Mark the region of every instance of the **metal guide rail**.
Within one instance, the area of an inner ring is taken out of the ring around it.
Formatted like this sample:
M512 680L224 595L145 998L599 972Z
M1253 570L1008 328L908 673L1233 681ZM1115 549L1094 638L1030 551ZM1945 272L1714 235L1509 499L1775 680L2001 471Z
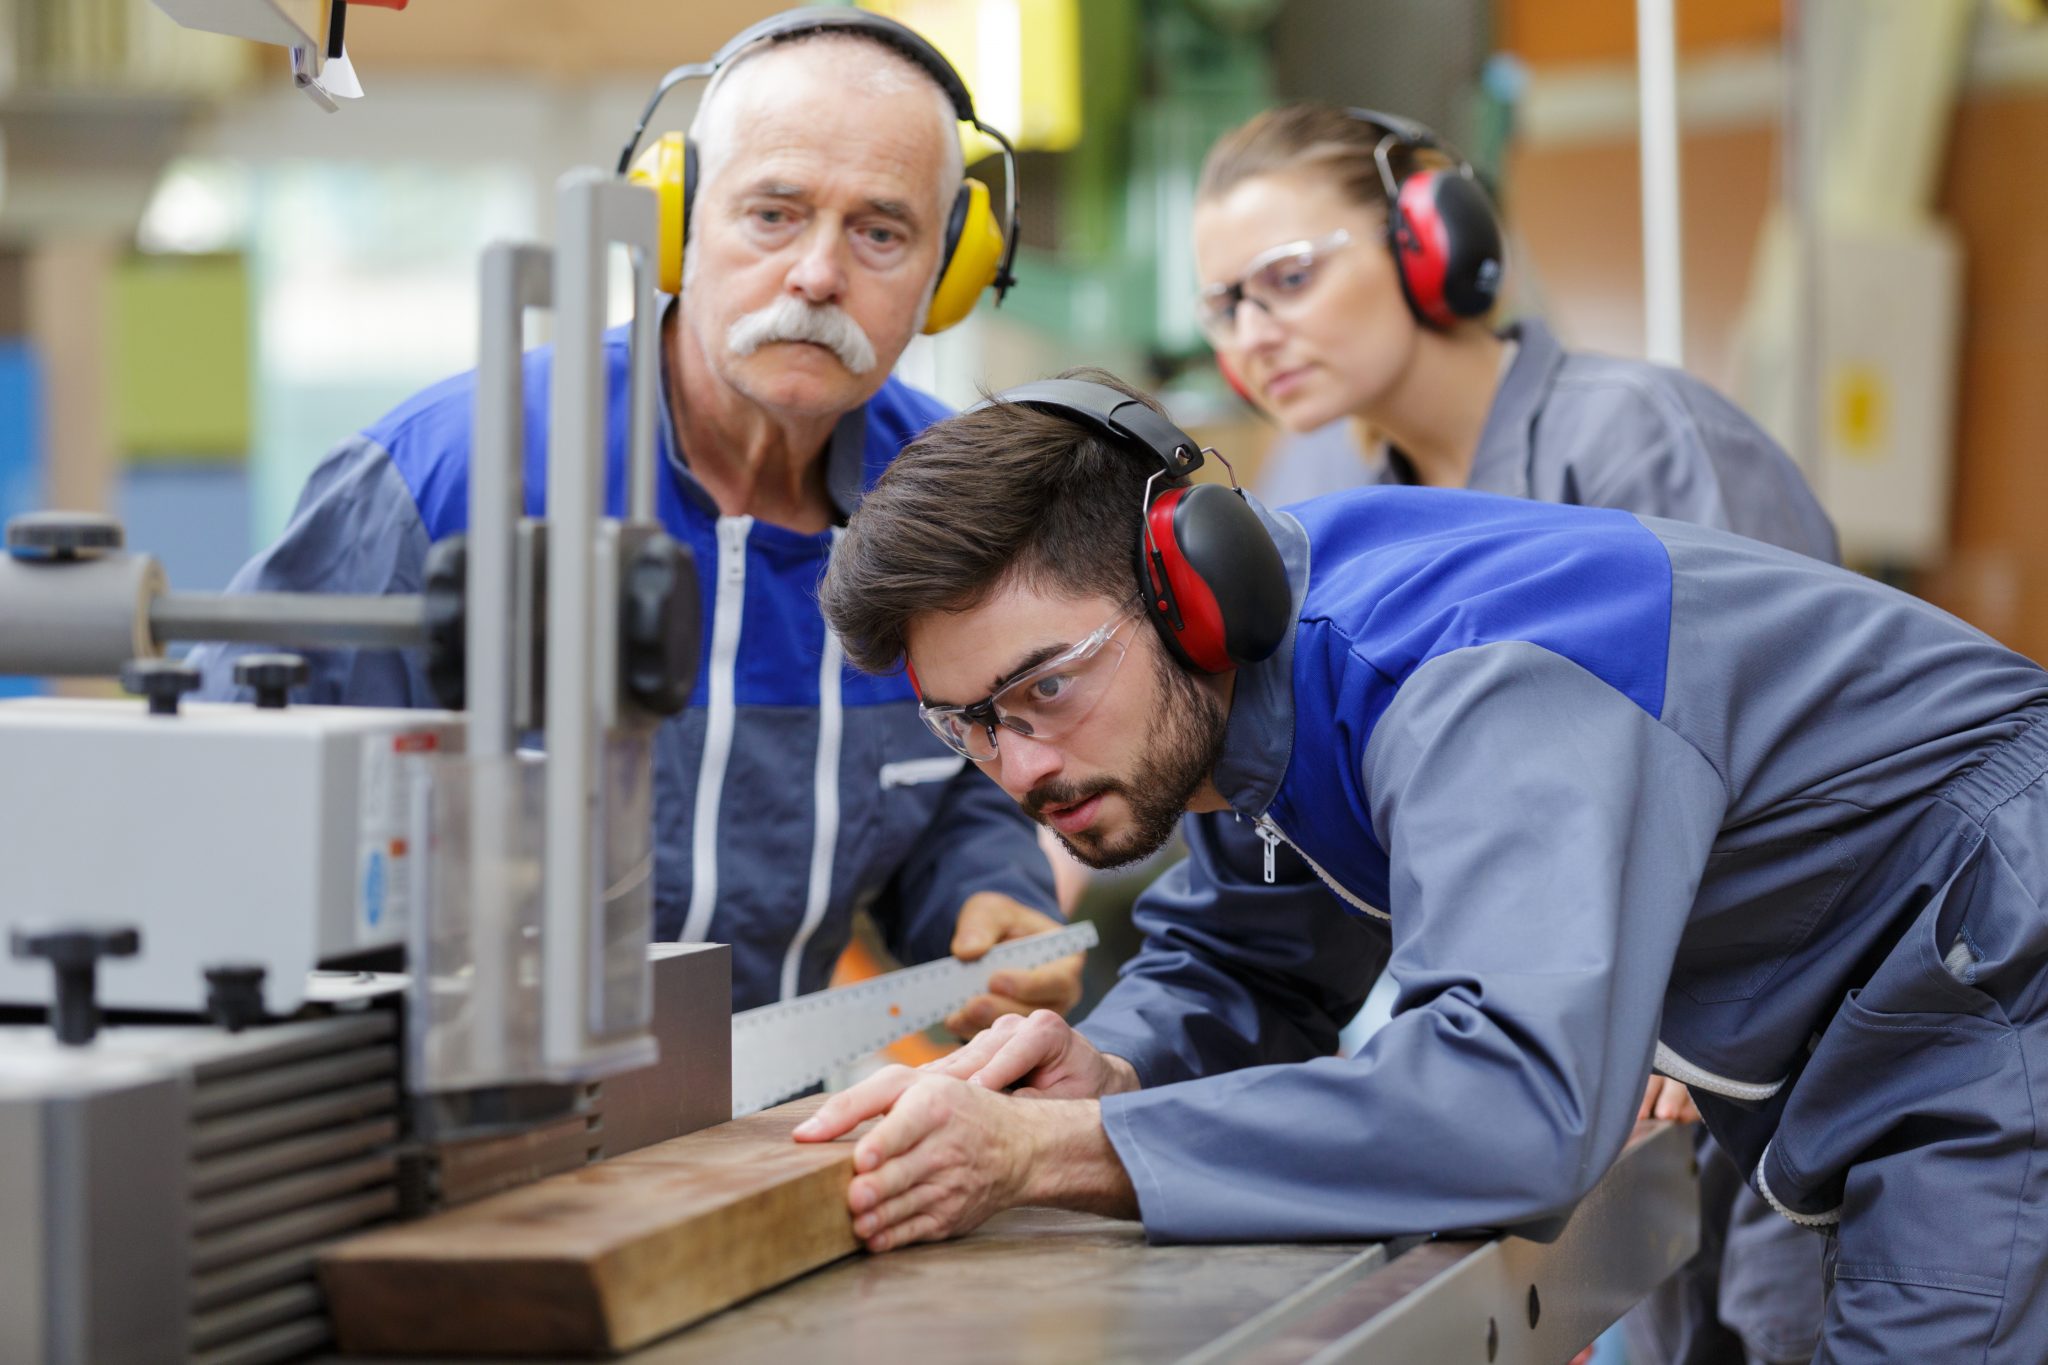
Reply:
M737 1118L791 1098L902 1038L939 1022L974 996L986 991L989 979L999 971L1030 969L1089 949L1099 941L1095 926L1085 922L1059 930L999 944L973 963L949 958L893 972L878 978L737 1013L732 1018L733 1115Z

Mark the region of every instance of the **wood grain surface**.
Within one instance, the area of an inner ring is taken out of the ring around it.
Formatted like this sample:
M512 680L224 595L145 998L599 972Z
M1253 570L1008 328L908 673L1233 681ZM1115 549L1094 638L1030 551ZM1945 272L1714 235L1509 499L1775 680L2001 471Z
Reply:
M821 1102L814 1097L694 1133L422 1220L383 1228L339 1244L322 1257L321 1274L341 1349L352 1354L588 1355L627 1350L857 1250L844 1197L852 1172L852 1140L803 1146L790 1140L790 1129Z

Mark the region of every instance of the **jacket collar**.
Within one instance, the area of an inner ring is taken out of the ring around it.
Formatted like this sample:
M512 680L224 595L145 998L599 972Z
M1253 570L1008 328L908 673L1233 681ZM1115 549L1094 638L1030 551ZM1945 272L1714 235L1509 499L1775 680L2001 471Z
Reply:
M1503 335L1517 343L1517 352L1497 390L1476 451L1467 486L1526 498L1534 495L1531 472L1534 422L1549 398L1566 355L1555 336L1542 321L1531 318L1512 324Z
M842 522L851 515L864 493L867 422L867 407L865 403L842 414L829 437L825 455L827 493ZM661 402L657 432L662 458L675 477L684 496L715 516L719 514L715 503L691 471L675 425L670 366L665 362L657 364ZM665 295L664 308L680 308L680 298ZM665 326L657 334L666 334Z
M1305 530L1291 514L1270 510L1248 497L1279 549L1289 582L1293 614L1280 647L1267 660L1237 669L1222 753L1212 775L1215 786L1235 811L1249 815L1262 815L1271 803L1290 762L1294 734L1293 659L1299 618L1308 588L1310 547Z
M841 415L829 439L826 455L827 490L842 523L849 518L864 494L867 435L867 407L865 403Z

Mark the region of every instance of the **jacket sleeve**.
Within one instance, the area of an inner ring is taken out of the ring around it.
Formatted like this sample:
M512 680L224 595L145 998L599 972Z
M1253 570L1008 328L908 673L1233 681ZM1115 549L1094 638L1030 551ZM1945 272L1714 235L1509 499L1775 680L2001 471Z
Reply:
M934 960L949 953L959 911L968 897L983 891L1003 894L1059 920L1051 866L1038 843L1034 824L1005 792L970 764L949 779L932 818L907 859L872 907L892 952L910 963Z
M1223 814L1190 816L1182 821L1190 855L1148 887L1133 909L1133 922L1145 936L1141 950L1123 966L1120 981L1078 1027L1100 1050L1125 1058L1148 1088L1259 1064L1302 1061L1334 1053L1342 1025L1356 1012L1388 956L1385 927L1348 912L1289 847L1275 849L1273 883L1264 880L1265 847L1247 824Z
M1347 1239L1453 1229L1516 1226L1541 1235L1591 1188L1625 1143L1649 1068L1672 959L1727 800L1719 777L1697 750L1589 672L1537 646L1515 643L1457 650L1415 671L1380 721L1362 759L1367 795L1392 866L1394 1016L1353 1058L1257 1067L1103 1100L1104 1125L1135 1185L1148 1235L1159 1242Z
M428 540L413 497L383 447L360 435L343 442L316 468L282 537L244 566L230 583L228 592L285 592L351 594L400 594L420 592ZM434 706L417 651L335 649L303 651L311 674L303 698L314 703L389 706ZM271 646L202 644L189 658L204 674L200 697L222 701L247 693L233 683L233 659Z

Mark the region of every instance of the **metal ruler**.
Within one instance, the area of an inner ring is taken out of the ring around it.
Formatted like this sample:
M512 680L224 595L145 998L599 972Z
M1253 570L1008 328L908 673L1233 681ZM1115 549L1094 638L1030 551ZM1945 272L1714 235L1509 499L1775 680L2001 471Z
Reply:
M734 1117L752 1113L795 1096L897 1040L938 1023L971 998L986 991L989 978L999 971L1030 969L1088 949L1099 941L1095 925L1086 921L1063 929L1001 943L973 963L948 958L892 972L877 978L736 1013L732 1017L731 1054Z

